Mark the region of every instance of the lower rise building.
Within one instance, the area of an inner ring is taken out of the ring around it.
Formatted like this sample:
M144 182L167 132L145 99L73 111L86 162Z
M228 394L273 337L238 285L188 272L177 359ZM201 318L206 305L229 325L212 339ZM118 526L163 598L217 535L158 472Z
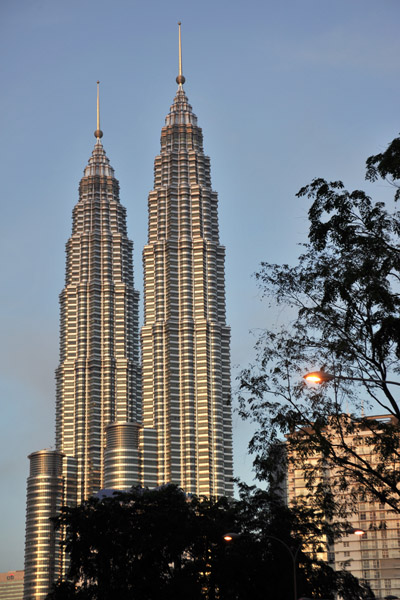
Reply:
M360 489L357 495L356 505L349 497L349 512L347 520L353 528L362 529L365 533L361 536L350 534L331 545L324 540L326 551L322 557L336 570L347 569L357 578L368 583L374 593L377 600L383 600L389 597L400 598L400 514L394 512L391 507L380 502L369 494ZM289 505L301 498L306 498L310 491L307 487L304 469L290 459L284 489L286 500ZM345 443L355 449L359 457L371 464L377 463L378 459L371 445L366 442L370 432L360 428L352 435L346 436ZM327 464L321 475L327 481L335 477L335 467ZM379 421L394 420L392 416L385 415L370 418ZM336 443L340 446L339 438Z
M24 570L17 570L15 571L11 571L0 573L0 600L22 600L23 596L24 584Z

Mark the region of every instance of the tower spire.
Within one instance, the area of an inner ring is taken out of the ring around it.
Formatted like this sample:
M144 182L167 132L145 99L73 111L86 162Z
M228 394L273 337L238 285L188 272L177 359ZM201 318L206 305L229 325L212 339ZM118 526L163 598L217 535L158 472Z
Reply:
M100 109L99 90L99 86L100 82L98 80L97 82L97 128L95 132L94 131L94 136L99 140L103 137L103 133L100 128Z
M177 79L176 77L176 81L179 85L183 85L185 82L185 78L182 73L182 55L181 34L181 22L178 22L179 32L179 73Z

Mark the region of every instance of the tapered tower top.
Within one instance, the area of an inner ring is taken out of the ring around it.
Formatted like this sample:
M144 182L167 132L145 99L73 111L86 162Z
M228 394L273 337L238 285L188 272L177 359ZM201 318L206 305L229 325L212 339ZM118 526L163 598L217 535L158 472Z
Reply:
M94 135L98 140L103 137L103 133L100 128L100 110L99 91L99 81L97 81L97 128L95 132L94 131Z
M103 134L102 130L100 128L100 113L99 90L99 81L97 81L97 128L94 133L97 141L96 142L92 154L84 171L84 177L98 175L114 177L114 171L106 154L101 141Z
M185 78L182 73L182 55L181 34L181 22L178 22L179 32L179 73L176 79L176 81L180 86L184 84L185 82Z

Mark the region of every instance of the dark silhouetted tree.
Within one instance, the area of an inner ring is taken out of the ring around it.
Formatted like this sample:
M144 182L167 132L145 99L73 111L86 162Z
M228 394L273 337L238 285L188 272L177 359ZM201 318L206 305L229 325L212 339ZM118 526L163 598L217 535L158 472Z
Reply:
M286 440L289 460L304 468L312 498L331 516L341 512L351 496L366 495L390 505L396 512L400 512L400 406L398 400L400 381L400 216L394 200L391 210L359 190L348 192L341 181L328 182L323 179L316 179L299 191L298 196L310 199L308 240L295 266L263 263L257 277L264 295L274 303L290 307L294 318L286 328L264 331L257 342L255 363L241 373L241 412L243 417L253 420L258 427L250 445L260 479L276 477L277 458L282 459L282 441ZM383 178L395 187L395 200L399 198L400 158L400 137L391 143L386 151L367 160L367 180ZM306 372L323 367L337 377L332 382L311 388L301 378ZM392 418L375 420L363 415L369 410ZM329 485L319 478L322 469L332 469ZM365 458L369 451L376 456L376 463ZM359 452L359 443L369 450L363 455Z
M76 508L64 508L56 524L65 531L65 546L70 556L70 565L66 580L57 583L47 600L69 600L73 598L84 600L188 600L246 600L250 597L259 600L269 597L279 600L286 600L293 595L292 561L284 543L293 552L298 551L297 579L299 595L333 599L335 590L339 590L345 600L368 598L368 590L359 586L357 580L344 571L337 573L320 559L321 539L328 531L325 519L311 507L298 507L293 511L283 506L279 498L266 492L242 486L240 500L217 499L213 500L188 497L175 486L169 485L152 491L137 489L102 499L91 499ZM235 531L239 535L229 546L223 539L224 533Z

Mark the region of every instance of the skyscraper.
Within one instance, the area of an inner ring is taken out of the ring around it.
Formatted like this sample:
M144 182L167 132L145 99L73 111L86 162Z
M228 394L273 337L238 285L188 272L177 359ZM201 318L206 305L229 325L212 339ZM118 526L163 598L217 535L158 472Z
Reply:
M55 532L49 521L65 505L80 503L103 488L128 489L135 484L153 487L167 483L176 483L189 493L210 496L232 495L232 444L230 394L230 331L225 319L224 247L219 243L217 195L211 188L210 161L203 151L202 134L183 89L180 30L178 90L161 135L161 154L156 157L154 190L149 195L149 215L148 242L143 251L145 311L142 333L142 377L139 362L138 295L133 286L132 242L127 237L125 208L119 202L119 185L101 142L98 98L96 144L79 186L79 200L73 211L72 234L66 245L66 283L60 297L60 363L56 372L57 390L56 413L56 450L42 450L31 454L27 499L24 600L43 600L53 580L66 571L66 557L59 547L60 532Z
M132 242L127 238L126 211L119 201L119 185L102 145L98 102L98 114L95 146L79 187L79 200L73 211L72 234L66 245L66 284L60 296L60 364L56 372L57 388L56 417L56 451L44 450L30 454L31 467L28 484L25 564L25 600L44 598L52 581L63 572L65 558L59 549L58 539L48 518L55 516L62 506L80 503L104 487L104 469L106 446L106 432L109 425L134 430L140 417L140 381L138 321L138 293L134 289L133 279ZM109 461L117 464L115 434L112 438ZM135 472L130 474L131 483L139 483L138 464Z
M225 319L224 247L219 242L217 195L211 188L210 161L203 151L203 136L183 88L181 41L179 27L179 62L178 89L161 134L161 151L154 161L154 187L148 198L148 242L143 251L144 277L144 324L141 334L142 349L143 455L143 484L153 486L168 482L176 483L189 493L220 496L232 494L232 449L230 391L230 331Z
M130 422L140 420L138 318L138 295L133 286L132 242L127 237L126 210L119 201L119 185L101 142L102 134L99 123L95 134L97 141L79 187L79 201L74 208L72 235L66 246L66 285L60 296L60 364L57 370L56 449L75 459L77 472L77 503L81 502L103 487L104 456L106 427L113 422Z

